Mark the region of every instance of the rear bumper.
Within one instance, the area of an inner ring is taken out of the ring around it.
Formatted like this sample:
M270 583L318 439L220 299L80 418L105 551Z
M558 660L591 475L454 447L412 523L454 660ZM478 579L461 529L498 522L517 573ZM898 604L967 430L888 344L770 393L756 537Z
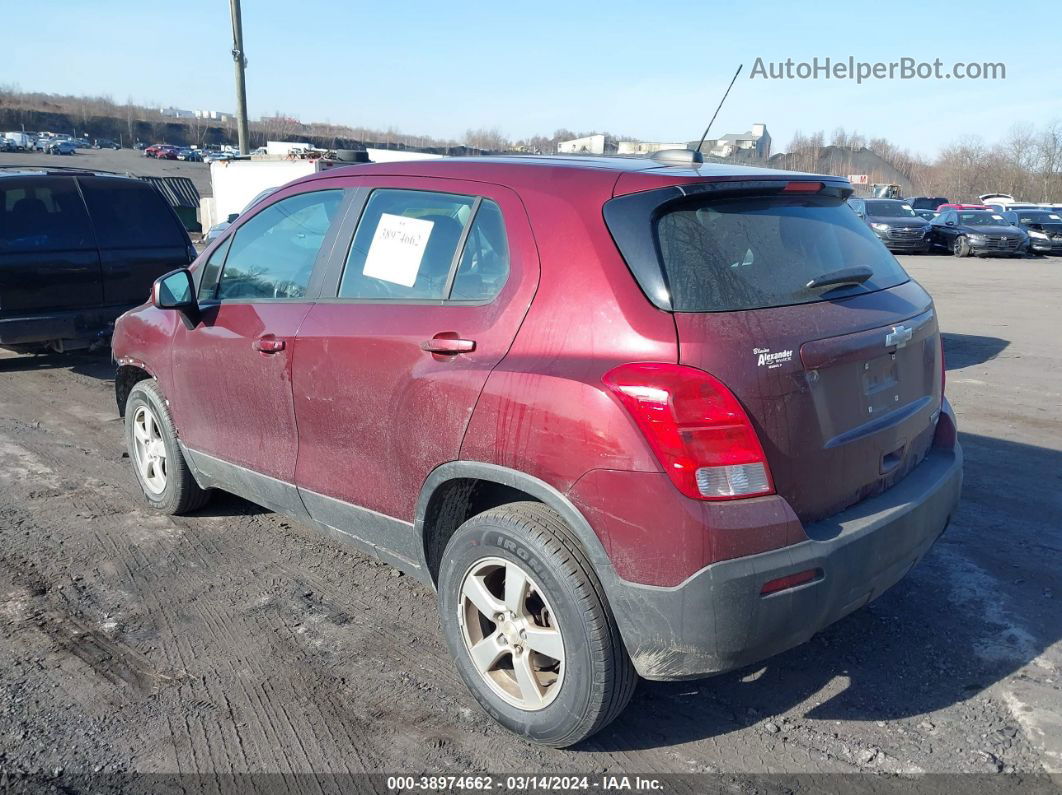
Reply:
M119 305L30 313L8 316L0 313L0 345L11 345L28 344L60 340L96 340L110 335L115 320L134 305Z
M925 460L896 486L828 519L806 527L810 540L764 553L711 564L675 587L652 587L622 581L609 583L610 597L627 649L641 677L662 680L694 678L736 669L797 646L827 626L873 600L902 578L925 554L946 527L958 503L962 481L962 452L957 443L952 449L933 448ZM760 595L766 581L816 568L821 574L816 581L767 596Z

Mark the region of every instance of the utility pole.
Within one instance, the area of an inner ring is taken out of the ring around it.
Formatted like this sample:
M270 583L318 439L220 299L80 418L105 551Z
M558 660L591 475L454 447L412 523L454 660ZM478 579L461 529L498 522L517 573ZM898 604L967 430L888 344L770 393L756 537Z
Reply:
M237 103L236 115L237 121L239 150L241 155L249 155L249 140L245 75L246 59L243 47L242 18L240 4L240 0L230 0L230 6L233 34L233 45L232 54L235 66L235 72Z

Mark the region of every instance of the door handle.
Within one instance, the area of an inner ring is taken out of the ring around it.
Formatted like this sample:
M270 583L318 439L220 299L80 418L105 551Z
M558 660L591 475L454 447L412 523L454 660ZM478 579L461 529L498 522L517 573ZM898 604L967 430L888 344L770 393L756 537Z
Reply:
M450 336L448 332L446 336L438 335L421 343L421 349L434 354L449 355L471 352L475 350L476 344L474 340L462 339L455 336Z
M253 349L262 353L271 354L280 352L284 350L286 346L285 340L269 336L257 338L253 343Z

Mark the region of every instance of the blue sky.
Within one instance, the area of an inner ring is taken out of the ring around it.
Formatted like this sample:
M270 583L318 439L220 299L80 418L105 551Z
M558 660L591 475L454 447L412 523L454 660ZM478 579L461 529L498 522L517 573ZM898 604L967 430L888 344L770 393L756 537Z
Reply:
M679 141L698 137L739 62L746 66L712 132L743 132L755 121L766 122L780 152L796 131L855 129L931 155L948 142L973 133L993 142L1016 123L1039 124L1062 117L1062 58L1044 30L1054 31L1062 18L1056 2L1033 0L1016 6L979 0L864 3L840 2L668 2L655 14L650 3L611 2L550 4L468 2L449 4L418 2L365 3L315 0L243 0L251 118L280 111L307 121L327 121L457 138L468 128L493 127L514 138L564 127L575 130L604 129L649 140ZM183 0L169 3L117 0L41 0L6 3L0 22L0 83L45 92L99 94L189 108L234 109L228 0ZM814 57L889 62L908 56L920 61L1005 62L1008 79L998 81L914 80L841 81L748 79L755 59L807 61Z

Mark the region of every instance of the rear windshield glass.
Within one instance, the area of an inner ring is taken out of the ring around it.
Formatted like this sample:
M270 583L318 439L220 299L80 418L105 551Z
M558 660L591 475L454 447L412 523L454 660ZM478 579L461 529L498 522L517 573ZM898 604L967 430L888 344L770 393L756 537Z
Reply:
M669 284L672 306L676 311L701 312L744 310L812 302L895 286L907 280L907 275L873 232L839 198L818 196L785 198L774 196L686 202L660 214L655 225L657 242ZM863 284L811 289L805 286L812 280L838 270L867 265L874 274Z
M95 225L96 233L101 248L121 249L128 248L181 247L186 245L184 234L161 193L152 186L142 182L109 178L80 178L81 188Z

